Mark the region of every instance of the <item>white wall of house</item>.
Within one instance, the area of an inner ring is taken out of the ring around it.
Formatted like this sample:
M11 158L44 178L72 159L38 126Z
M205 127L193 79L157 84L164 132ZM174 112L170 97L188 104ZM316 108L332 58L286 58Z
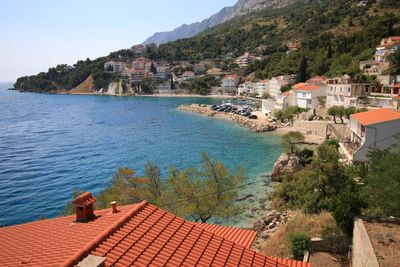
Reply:
M269 93L270 89L269 86L269 82L260 82L256 83L254 87L255 87L255 89L259 96L261 96L266 93Z
M225 88L234 88L236 87L238 83L238 79L226 78L223 81L222 86Z
M276 97L280 94L281 94L282 81L276 78L272 78L270 81L269 92L270 95L274 97Z
M316 108L319 104L318 97L322 96L326 96L326 87L322 87L319 89L307 91L300 90L296 90L296 94L297 106L303 108Z
M263 99L262 102L262 112L268 115L268 117L272 117L272 116L274 112L275 104L275 100L271 99Z
M364 95L365 85L361 84L328 84L327 91L327 99L326 104L328 108L334 106L342 106L347 107L356 106L358 97Z
M350 128L352 131L352 141L361 141L361 147L357 150L353 156L353 161L367 161L368 159L367 155L370 148L377 148L383 150L391 147L395 144L399 144L399 140L395 136L400 133L400 120L396 120L387 122L379 123L363 127L357 120L351 119L350 122Z

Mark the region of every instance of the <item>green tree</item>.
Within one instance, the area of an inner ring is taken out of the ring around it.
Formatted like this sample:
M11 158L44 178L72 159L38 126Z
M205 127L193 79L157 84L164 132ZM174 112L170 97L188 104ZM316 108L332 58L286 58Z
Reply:
M311 239L307 234L303 233L289 233L289 247L294 259L297 260L302 260L304 256L304 252L306 251L310 251L311 249Z
M229 217L239 212L240 208L235 202L237 195L237 187L244 179L244 172L241 168L237 173L232 173L219 161L211 158L206 154L202 154L201 169L190 168L183 171L179 171L173 167L170 169L168 183L170 189L168 197L172 202L176 201L177 205L170 205L170 209L176 214L183 217L189 217L196 221L206 222L211 218L215 216L224 218ZM184 198L185 202L178 202Z
M333 116L334 122L336 125L337 123L336 117L338 116L338 108L337 106L333 106L329 108L327 112L328 115Z
M157 73L157 69L153 63L152 62L150 69L150 70L155 76Z
M304 141L305 139L304 135L300 132L291 131L283 136L282 140L284 149L285 152L288 153L292 154L295 153L297 146L297 144Z
M308 66L306 57L303 53L302 59L301 59L297 75L297 82L305 82L308 78L307 70Z
M400 74L400 51L397 51L389 56L390 64L390 72L392 75L396 75Z
M368 213L379 216L391 216L400 217L400 191L398 190L400 187L400 166L396 163L400 162L400 153L396 147L393 151L385 150L384 151L376 150L371 151L369 157L370 160L369 167L365 181L365 185L362 190L362 195L368 205Z
M317 214L323 211L331 211L337 223L343 231L350 235L354 218L360 214L363 207L364 203L359 193L359 186L354 182L353 175L349 168L343 165L340 161L339 153L336 146L326 142L316 148L312 163L293 175L291 179L284 181L278 188L275 193L275 203L280 202L286 203L291 208L298 208L307 213Z

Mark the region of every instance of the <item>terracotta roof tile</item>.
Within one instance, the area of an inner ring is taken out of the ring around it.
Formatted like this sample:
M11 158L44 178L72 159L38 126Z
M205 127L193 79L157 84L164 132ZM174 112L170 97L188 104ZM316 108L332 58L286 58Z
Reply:
M365 126L385 122L396 120L400 120L400 112L395 110L387 109L383 108L383 109L372 110L364 112L353 114L351 117L351 119L357 120L359 123Z
M307 85L307 83L298 83L294 85L293 88L295 89L299 89Z
M298 88L295 90L302 91L312 91L321 89L323 87L316 85L305 85L305 86Z
M92 196L93 195L89 192L85 192L87 193L82 194L76 198L73 202L74 205L81 206L88 206L96 202L96 198Z
M243 266L269 266L290 267L294 266L309 267L310 264L263 256L250 249L255 237L255 232L249 230L190 222L144 202L135 205L118 207L120 212L113 214L110 209L96 212L97 219L87 223L73 223L74 216L67 216L54 219L34 222L0 229L0 243L9 245L0 247L0 266L18 266L25 262L24 266L73 266L90 254L106 257L106 266Z

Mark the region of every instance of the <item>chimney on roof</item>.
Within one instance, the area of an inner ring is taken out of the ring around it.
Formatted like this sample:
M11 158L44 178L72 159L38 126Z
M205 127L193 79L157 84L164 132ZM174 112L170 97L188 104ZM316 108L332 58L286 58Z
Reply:
M95 218L93 205L96 201L96 198L92 196L93 195L89 192L85 192L87 193L82 194L75 199L72 203L75 207L76 211L76 222L87 222Z
M112 208L112 213L118 213L117 206L117 202L115 201L113 201L110 203Z

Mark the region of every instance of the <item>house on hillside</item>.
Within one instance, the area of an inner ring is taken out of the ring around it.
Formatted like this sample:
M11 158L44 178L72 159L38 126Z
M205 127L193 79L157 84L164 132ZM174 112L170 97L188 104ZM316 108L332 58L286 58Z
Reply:
M256 60L256 57L247 52L243 55L241 56L236 59L236 63L238 64L240 68L242 68L246 67L251 64Z
M257 95L261 96L265 94L269 94L270 88L270 80L264 80L257 82L255 85L255 91L259 94Z
M139 45L134 45L131 47L131 51L132 51L136 54L140 54L145 52L146 48L143 44L137 44Z
M363 162L368 160L367 155L371 148L385 149L390 148L394 145L399 143L399 139L396 138L396 135L400 134L400 112L395 110L387 109L376 109L351 115L349 125L351 132L351 142L349 151L353 161Z
M308 84L301 86L297 86L295 90L296 105L299 107L307 109L313 109L317 108L320 104L319 99L319 97L323 97L326 96L326 87L321 85L315 85Z
M315 76L306 81L307 84L313 85L317 85L326 86L326 77L324 76Z
M271 78L269 82L269 93L272 97L276 97L281 94L281 88L286 85L293 81L293 77L292 77L288 75L283 75L285 76L280 76Z
M182 80L190 80L195 78L196 76L194 72L192 71L185 71L182 75Z
M142 70L151 71L152 60L147 58L141 57L139 57L132 61L132 69L137 70Z
M327 97L326 104L328 108L333 106L356 107L359 97L364 96L366 91L368 90L369 86L368 84L363 84L357 83L351 80L351 79L348 75L344 75L344 76L327 80Z
M118 73L123 72L125 69L125 64L122 62L109 61L104 64L104 69L107 71Z
M225 75L225 76L222 81L222 87L224 88L233 89L237 87L240 79L239 75L234 74L232 75Z
M168 79L166 78L170 77L171 73L170 68L167 66L157 66L156 68L157 74L156 72L156 77L160 79Z
M3 244L0 250L0 266L60 266L69 267L76 266L80 267L139 266L243 266L266 267L310 267L310 264L297 261L266 256L256 252L251 248L257 233L251 230L188 221L152 205L145 201L131 205L117 206L117 202L111 202L111 208L103 210L94 210L96 199L90 192L86 192L75 199L72 203L75 207L75 215L67 216L0 228L0 239Z
M390 36L390 37L382 39L380 45L376 48L375 57L375 61L378 62L388 62L389 60L389 55L396 52L396 51L400 51L400 36Z
M252 82L248 81L244 83L239 85L238 88L238 95L249 95L255 92L255 84Z

